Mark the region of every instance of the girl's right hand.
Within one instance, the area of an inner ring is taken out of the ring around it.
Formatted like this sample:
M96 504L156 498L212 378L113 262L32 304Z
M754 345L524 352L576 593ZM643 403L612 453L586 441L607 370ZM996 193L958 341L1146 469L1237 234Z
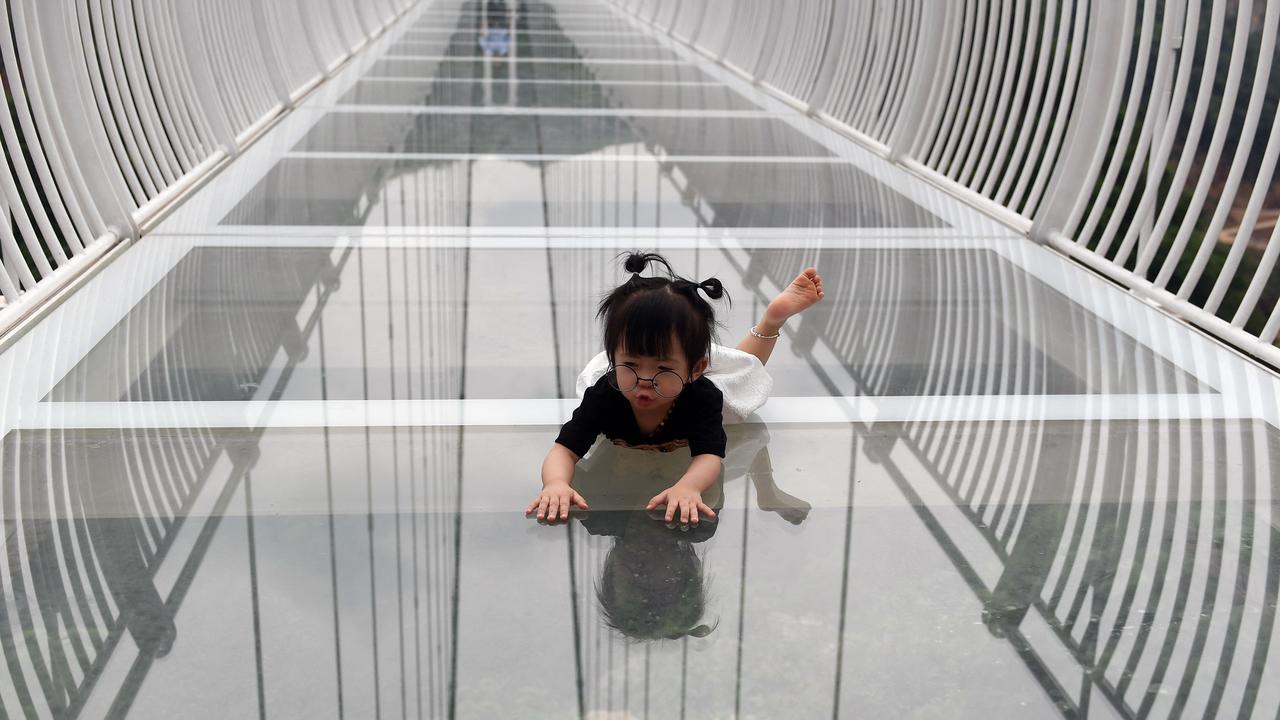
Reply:
M567 485L551 485L544 488L526 510L526 515L533 514L536 508L536 520L543 521L567 520L571 506L575 506L583 510L587 510L588 506L583 497Z

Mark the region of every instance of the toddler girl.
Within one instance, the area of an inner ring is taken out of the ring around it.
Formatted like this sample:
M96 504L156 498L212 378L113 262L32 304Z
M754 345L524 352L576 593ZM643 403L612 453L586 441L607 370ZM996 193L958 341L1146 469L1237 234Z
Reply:
M632 253L623 266L633 275L601 301L597 316L603 319L605 351L590 362L578 380L583 400L559 434L542 467L543 489L526 510L541 520L567 520L571 506L588 509L584 498L571 487L575 466L600 434L624 447L665 451L688 446L692 460L681 479L651 499L645 509L666 506L666 520L696 525L701 517L716 516L701 495L718 480L726 446L724 419L743 420L765 402L773 382L764 368L785 321L823 298L822 280L814 268L806 269L770 303L763 318L734 350L712 344L716 315L704 296L717 301L725 292L715 277L698 283L676 276L662 255ZM665 277L646 277L639 274L651 263L662 267Z

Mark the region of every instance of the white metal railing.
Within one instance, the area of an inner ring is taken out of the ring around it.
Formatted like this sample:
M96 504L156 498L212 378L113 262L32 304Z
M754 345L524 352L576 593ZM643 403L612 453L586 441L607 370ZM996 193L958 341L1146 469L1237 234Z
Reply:
M418 0L180 0L158 3L132 3L97 0L76 3L41 0L6 0L0 19L0 62L6 107L0 114L0 138L7 160L0 172L0 335L12 330L94 261L144 231L179 196L230 158Z
M1280 366L1277 259L1280 255L1280 185L1275 171L1280 149L1280 58L1277 54L1280 0L895 0L886 3L869 0L611 0L623 10L760 83L894 160L1112 279L1261 359Z

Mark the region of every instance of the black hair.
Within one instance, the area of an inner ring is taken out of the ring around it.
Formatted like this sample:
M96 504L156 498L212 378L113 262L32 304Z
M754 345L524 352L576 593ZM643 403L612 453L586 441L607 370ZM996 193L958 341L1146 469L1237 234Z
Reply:
M714 300L727 296L722 285L715 277L698 283L676 275L667 260L659 254L634 252L627 255L623 268L632 274L630 278L612 291L600 302L597 315L603 321L605 350L612 363L616 348L622 347L630 354L665 357L672 353L671 340L673 333L691 367L700 359L709 355L716 328L715 310L699 292ZM639 275L651 264L665 269L665 276L649 277Z

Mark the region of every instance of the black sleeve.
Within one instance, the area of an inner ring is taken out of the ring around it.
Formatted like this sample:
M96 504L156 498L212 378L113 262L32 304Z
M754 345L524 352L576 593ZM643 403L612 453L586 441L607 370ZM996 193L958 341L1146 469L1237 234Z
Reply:
M605 399L604 392L598 385L587 389L581 403L574 411L570 420L563 425L555 442L567 448L580 458L589 450L603 430L603 420L605 409Z
M691 404L691 414L688 440L691 456L695 457L702 454L713 454L723 458L726 452L727 439L723 426L723 396L720 390L708 381L705 388L697 394L695 402Z

